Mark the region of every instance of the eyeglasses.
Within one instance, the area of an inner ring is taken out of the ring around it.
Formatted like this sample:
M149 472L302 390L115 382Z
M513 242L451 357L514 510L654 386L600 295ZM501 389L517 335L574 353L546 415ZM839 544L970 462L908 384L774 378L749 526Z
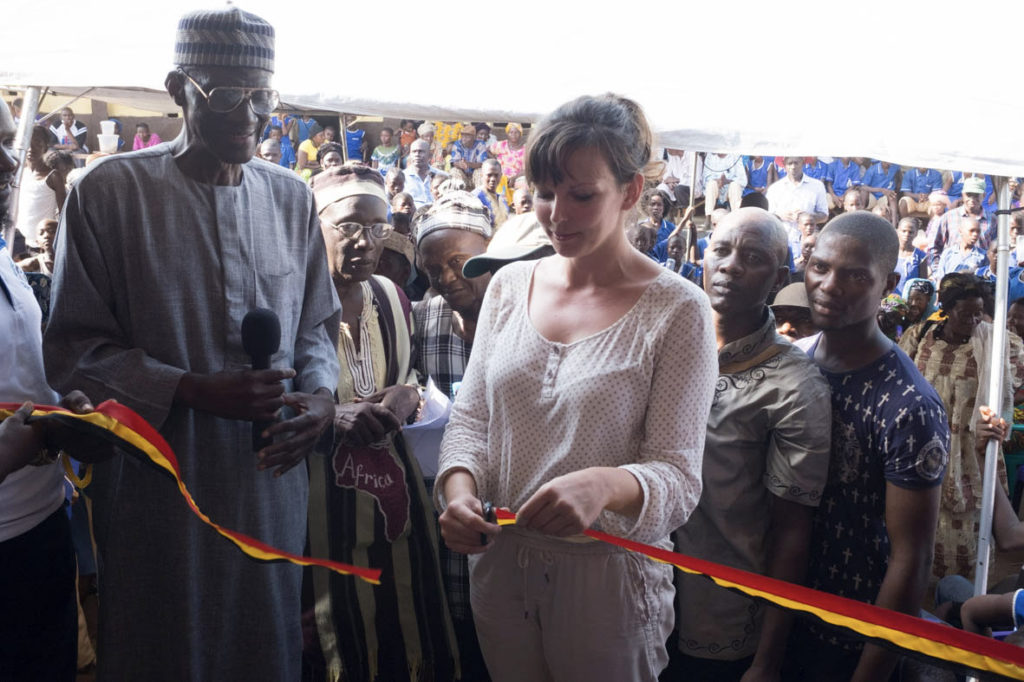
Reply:
M391 233L393 229L391 225L387 223L376 223L369 225L351 222L338 224L326 223L325 224L336 232L340 232L345 238L354 239L364 231L372 238L378 240L384 239Z
M278 91L270 88L249 88L238 86L218 86L211 89L208 93L187 73L182 68L177 69L191 82L205 99L210 111L217 113L228 113L234 110L244 102L248 101L250 107L256 115L263 116L272 114L280 103L280 97Z

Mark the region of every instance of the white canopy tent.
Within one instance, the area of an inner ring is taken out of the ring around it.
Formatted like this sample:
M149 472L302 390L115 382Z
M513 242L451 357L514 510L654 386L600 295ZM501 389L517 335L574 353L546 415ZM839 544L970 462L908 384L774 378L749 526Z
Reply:
M530 1L475 6L413 3L318 3L302 6L268 0L245 0L236 4L265 18L277 28L277 86L288 104L344 113L451 120L532 121L574 95L612 91L633 97L644 106L663 145L712 151L874 157L901 164L1024 176L1024 98L1016 82L1020 28L1024 26L1024 3L983 0L974 3L871 0L856 3L784 2L682 3L659 0L627 6ZM170 67L176 19L187 9L218 5L207 0L146 3L112 0L99 4L54 0L43 12L9 11L0 50L0 86L45 86L69 95L96 88L90 95L166 113L176 110L161 88ZM52 17L75 17L75 31L57 31Z

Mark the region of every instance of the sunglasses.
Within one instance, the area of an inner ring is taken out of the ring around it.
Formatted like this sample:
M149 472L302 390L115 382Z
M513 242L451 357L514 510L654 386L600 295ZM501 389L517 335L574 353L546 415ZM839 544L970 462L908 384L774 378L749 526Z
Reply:
M369 225L351 222L338 224L327 223L323 223L336 232L340 232L345 238L354 239L364 230L372 239L379 240L386 238L392 231L392 226L387 223L376 223Z
M186 72L180 68L178 70L190 81L205 99L210 110L215 113L230 113L247 100L254 113L259 116L264 116L272 114L280 103L280 97L278 91L270 88L249 88L238 86L219 86L212 88L208 93Z

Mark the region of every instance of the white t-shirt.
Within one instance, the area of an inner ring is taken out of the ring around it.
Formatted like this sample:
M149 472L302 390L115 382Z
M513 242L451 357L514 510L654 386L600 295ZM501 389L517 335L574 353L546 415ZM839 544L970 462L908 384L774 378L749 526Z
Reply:
M0 355L0 402L20 402L31 400L37 404L54 404L58 399L57 394L47 385L43 365L41 331L41 312L25 276L11 258L7 246L0 240L0 329L4 330L4 345ZM0 542L16 537L32 529L60 507L64 499L62 467L59 461L41 467L27 466L9 475L0 485Z

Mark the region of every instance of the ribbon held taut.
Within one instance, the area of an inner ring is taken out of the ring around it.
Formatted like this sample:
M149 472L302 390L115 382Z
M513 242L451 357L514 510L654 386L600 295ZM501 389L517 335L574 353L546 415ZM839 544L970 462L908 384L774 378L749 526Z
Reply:
M892 644L900 648L977 671L992 673L1015 679L1024 679L1024 649L992 639L869 604L651 546L593 530L585 530L584 534L596 540L612 544L674 566L687 573L706 576L722 587L733 589L752 597L763 599L780 607L813 615L826 623L844 628L864 637ZM504 509L496 509L496 522L500 525L515 525L516 515Z
M29 420L55 420L80 432L105 439L127 454L157 468L173 478L188 506L197 517L235 545L248 556L262 562L284 561L303 566L317 566L345 575L352 575L372 584L380 584L380 570L353 566L339 562L306 557L282 551L247 535L224 527L216 523L201 511L183 482L178 461L170 446L160 434L140 416L120 403L106 401L97 406L93 413L77 414L60 407L36 405ZM21 405L12 403L0 403L0 422L12 415Z

